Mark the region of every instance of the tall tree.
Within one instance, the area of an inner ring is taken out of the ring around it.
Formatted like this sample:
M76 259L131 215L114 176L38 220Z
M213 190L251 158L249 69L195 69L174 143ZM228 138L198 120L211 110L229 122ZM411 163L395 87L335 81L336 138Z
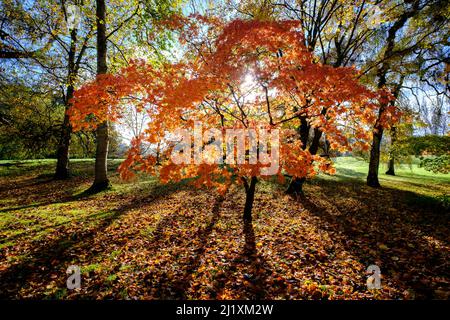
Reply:
M76 77L75 60L77 37L77 31L75 28L71 30L70 35L71 41L68 56L68 68L67 85L66 94L64 99L65 111L64 118L61 130L61 135L57 151L57 162L54 177L57 179L66 179L69 175L69 149L72 131L67 113L67 111L70 105L70 101L73 97L74 89L74 82Z
M96 133L96 139L97 143L96 146L95 169L95 176L93 184L90 188L91 191L99 191L104 190L110 187L110 182L107 173L107 161L109 142L109 125L107 119L98 126ZM106 26L106 9L105 0L96 0L97 45L97 76L107 74L107 49Z
M388 87L395 91L395 87L399 80L394 80L394 83L390 82L389 78L405 77L400 72L396 72L400 64L409 56L416 57L415 52L422 49L422 51L434 46L436 43L440 43L445 36L442 32L447 28L448 20L448 13L442 10L445 1L417 1L409 1L400 10L396 10L392 13L393 17L386 30L386 37L383 45L380 49L380 53L373 62L368 64L366 71L371 69L375 70L376 85L380 89L384 87ZM373 129L368 173L366 181L368 186L375 187L380 187L378 175L380 160L380 150L384 127L385 117L385 111L392 102L387 102L379 107L378 118Z
M73 27L69 30L70 34L70 43L67 52L68 57L67 60L67 79L66 90L64 98L65 111L62 125L60 138L57 151L57 162L54 177L57 179L65 179L69 177L69 152L71 140L72 130L67 112L70 107L70 103L75 89L75 85L78 80L80 64L84 55L91 37L93 28L91 26L86 34L78 52L78 26L72 26L68 25L68 28ZM61 4L62 8L61 8L65 15L66 21L69 20L67 9L65 6L65 1L62 1Z
M144 27L146 23L151 24L159 19L162 19L171 14L173 10L177 10L179 1L161 1L157 4L152 1L142 1L130 2L129 6L134 7L130 15L115 22L115 25L111 27L107 35L107 10L105 0L96 0L97 43L97 77L101 77L108 72L107 57L107 45L109 41L123 54L119 47L109 38L120 31L124 31L126 25L133 21L134 18L139 17L137 24ZM107 119L96 128L96 148L95 167L94 171L95 175L94 182L88 191L97 192L110 188L111 184L108 178L107 169L107 163L109 143L110 126ZM147 33L147 45L151 46L152 44ZM144 31L149 31L147 26ZM117 3L120 6L122 2Z
M395 148L397 137L397 127L394 123L390 129L391 144L389 152L388 165L388 169L386 172L387 175L395 175ZM394 98L391 102L391 104L393 104L397 103L400 92L404 79L404 75L402 75L400 79L398 84L394 87L393 94Z
M57 96L64 106L65 111L68 110L75 86L80 80L80 69L85 69L84 76L89 76L89 59L87 59L88 47L93 31L92 16L88 10L83 10L83 19L78 26L70 26L66 21L70 19L66 8L78 2L69 0L53 1L40 0L27 3L11 0L13 1L1 1L2 9L6 9L1 16L2 25L0 47L6 52L0 53L0 57L16 58L17 63L11 65L9 71L20 67L20 76L30 81L34 81L39 78L44 79L53 94ZM68 117L64 114L60 126L60 136L56 153L57 163L54 178L63 179L69 177L69 149L71 138L71 130ZM85 9L81 5L79 9Z

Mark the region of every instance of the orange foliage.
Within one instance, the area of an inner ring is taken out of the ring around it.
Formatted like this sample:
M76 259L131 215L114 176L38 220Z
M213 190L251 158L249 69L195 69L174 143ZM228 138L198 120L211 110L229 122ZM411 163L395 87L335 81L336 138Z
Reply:
M123 178L131 178L133 170L143 170L154 175L155 155L143 155L140 151L140 143L155 143L163 140L166 146L158 172L162 182L192 178L196 186L216 186L223 192L231 182L240 183L241 177L260 176L259 170L264 164L188 164L178 165L172 162L169 156L174 146L167 135L178 128L193 128L194 121L201 121L205 127L218 128L223 131L227 128L244 128L257 130L261 127L281 130L279 171L276 173L281 181L284 173L296 177L311 177L321 171L333 174L335 170L330 160L310 153L308 149L303 149L296 130L300 123L299 117L305 117L311 126L325 133L332 149L344 151L357 147L367 149L371 131L376 120L380 104L386 104L393 96L386 90L373 91L357 81L358 70L348 67L337 68L319 63L303 44L303 36L299 29L299 21L253 21L235 20L223 26L217 18L195 17L174 19L166 25L180 33L180 45L185 51L183 59L157 68L142 61L134 61L117 75L104 75L89 83L76 92L69 112L74 129L92 128L105 120L120 121L124 108L133 107L142 112L147 112L151 120L144 134L133 142L126 159L119 169ZM399 117L392 107L387 107L381 121L384 127Z

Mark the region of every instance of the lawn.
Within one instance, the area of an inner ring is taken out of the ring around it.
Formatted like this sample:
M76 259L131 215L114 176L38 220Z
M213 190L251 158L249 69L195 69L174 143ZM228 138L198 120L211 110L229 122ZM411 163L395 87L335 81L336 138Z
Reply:
M283 193L285 187L269 181L258 184L255 200L253 224L242 224L241 217L245 193L238 185L222 196L211 190L195 190L185 183L161 185L154 178L142 176L131 182L120 181L115 170L121 161L110 160L111 179L115 189L95 195L84 195L92 180L93 161L89 160L72 160L73 177L65 182L50 179L55 162L51 160L19 161L0 161L0 298L97 299L121 298L126 299L397 299L448 298L450 290L449 257L449 209L450 175L429 173L416 165L397 168L397 177L380 174L382 189L372 189L364 185L367 163L354 158L338 158L336 162L337 172L335 176L321 176L306 183L304 196L295 200ZM366 268L373 263L380 267L382 276L382 290L366 290ZM66 289L66 270L71 265L79 265L82 271L81 290Z

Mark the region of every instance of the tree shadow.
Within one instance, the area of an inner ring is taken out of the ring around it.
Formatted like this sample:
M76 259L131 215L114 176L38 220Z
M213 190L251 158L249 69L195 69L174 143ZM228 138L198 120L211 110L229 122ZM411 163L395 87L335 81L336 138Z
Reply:
M0 187L0 192L16 190L17 189L21 189L23 188L44 185L54 180L50 178L43 178L35 177L33 178L26 179L18 182L13 186L10 184L3 187Z
M338 176L342 176L346 177L344 179L350 178L359 179L363 179L367 176L365 175L367 174L359 172L352 169L344 168L338 168L337 170L337 174L339 175L335 176L339 179L340 177Z
M176 279L170 279L160 274L156 280L152 272L145 275L144 282L152 287L155 298L162 299L187 299L188 290L191 286L193 275L199 268L202 262L201 258L204 256L208 239L212 231L220 216L220 211L221 205L226 198L223 196L218 196L215 201L211 210L212 215L210 220L206 227L199 229L193 238L196 240L197 245L193 248L194 255L189 255L189 257L183 261L178 261L180 264L180 273ZM164 229L174 224L173 221L178 218L174 215L169 215L168 217L159 223L155 229L151 242L153 246L159 246L159 242L161 241Z
M79 193L81 194L64 196L57 200L40 202L37 203L33 203L25 205L9 207L5 209L0 209L0 213L4 213L8 212L17 211L25 209L29 209L34 208L43 207L54 204L60 204L70 202L85 200L85 199L90 197L93 194L91 194ZM67 192L70 193L72 192Z
M98 225L94 228L71 234L67 233L32 249L32 254L24 259L20 262L11 266L4 271L0 273L0 281L2 284L2 291L0 294L1 299L10 298L16 298L22 288L26 287L28 282L40 277L48 276L48 278L40 282L44 284L49 281L51 272L63 268L64 266L68 267L68 262L76 258L77 253L83 254L89 250L89 244L95 237L109 226L112 222L120 217L125 211L118 210L113 212L105 218L101 219ZM80 245L76 250L70 250L74 247Z
M258 300L265 299L267 296L267 287L268 285L266 281L268 277L272 272L269 268L263 257L258 254L256 246L255 235L253 225L251 221L245 221L243 231L245 242L245 246L243 252L244 261L247 265L247 272L244 276L249 283L250 298Z
M243 271L237 275L242 275L243 281L240 285L244 287L239 290L240 295L237 299L247 299L258 300L267 299L269 292L275 289L272 284L267 281L272 271L262 256L258 254L256 243L256 239L253 225L251 221L244 221L242 234L244 239L244 245L240 255L231 260L220 276L216 277L213 283L212 298L220 297L227 284L231 284L236 288L237 284L235 273L236 269Z
M68 179L54 179L54 174L53 170L54 164L46 164L28 168L31 174L51 170L51 173L46 172L32 177L21 177L22 173L16 176L12 176L13 180L7 180L5 184L0 178L0 196L6 199L11 198L16 203L21 205L11 208L0 209L0 212L5 212L19 210L41 205L47 205L60 202L67 202L88 197L95 194L86 191L73 196L73 191L83 183L91 182L93 174L93 168L84 166L83 163L74 162L72 166L73 171ZM108 164L108 174L116 174L117 168L119 164L109 159ZM35 199L52 198L51 200L35 204ZM80 169L83 174L79 173Z
M89 196L82 193L74 195L73 192L87 179L74 179L70 181L54 180L45 180L22 184L20 183L19 191L11 194L8 191L14 190L14 188L8 189L0 190L0 194L6 192L3 198L7 199L7 196L13 196L16 203L21 203L21 205L11 206L6 208L0 209L0 213L13 211L50 205L52 204L70 202L84 199ZM42 199L46 199L43 202ZM37 203L36 200L40 200Z
M317 187L321 188L300 197L300 203L312 215L319 218L317 226L326 231L349 252L357 258L366 267L372 264L378 264L385 280L391 281L404 290L413 289L417 298L435 298L435 290L450 290L448 283L450 277L448 266L449 253L430 242L429 238L435 239L448 246L448 212L436 212L422 207L415 207L413 211L404 201L414 193L389 188L364 190L360 184L340 184L339 189L332 181L322 181Z
M28 282L37 282L42 284L49 283L51 274L65 269L69 266L69 262L75 260L80 256L86 261L102 252L92 249L91 245L95 238L101 235L113 222L132 210L138 208L144 204L148 204L179 190L179 186L175 184L170 186L164 185L159 185L154 188L149 196L137 197L118 207L110 211L97 213L92 219L98 221L95 226L87 226L74 232L68 228L57 229L52 233L53 239L42 241L34 241L28 251L28 255L17 263L11 265L0 273L0 280L1 286L0 299L12 299L20 297L20 293L22 289L27 288ZM37 298L38 294L42 294L42 290L38 290L40 292L32 297Z
M193 236L188 239L181 236L167 240L164 234L164 230L179 224L175 223L185 218L181 215L171 214L158 223L153 233L153 237L148 245L157 250L167 250L162 246L174 246L184 248L182 256L176 256L170 263L176 263L177 267L173 273L150 268L139 281L138 286L146 289L146 295L155 299L190 299L190 293L194 293L193 287L196 274L204 262L204 258L208 247L209 239L217 223L221 217L220 213L225 197L217 196L212 207L210 219L206 225L198 230ZM232 274L226 272L239 268L243 269L243 276L247 283L243 297L254 299L265 299L269 285L266 281L267 275L272 273L262 257L257 252L254 229L251 223L244 223L242 233L244 244L240 255L227 264L228 269L220 270L214 277L212 286L206 289L211 298L217 298Z

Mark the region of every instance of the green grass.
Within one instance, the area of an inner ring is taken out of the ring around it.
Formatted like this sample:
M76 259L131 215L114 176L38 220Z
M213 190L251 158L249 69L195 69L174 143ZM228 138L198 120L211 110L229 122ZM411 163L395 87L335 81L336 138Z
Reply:
M382 187L411 193L409 201L413 204L417 204L425 207L439 205L447 209L450 208L449 200L450 190L450 174L435 173L427 171L418 166L418 161L413 161L412 165L396 165L395 170L396 176L386 175L387 168L385 164L381 164L379 170L379 180ZM361 159L350 157L339 157L334 159L336 170L336 176L320 175L318 180L320 184L320 179L346 182L356 182L365 183L368 170L368 163Z
M450 183L450 174L438 174L428 171L418 166L418 161L413 161L412 165L406 164L401 164L403 165L396 164L395 168L396 172L396 176L385 175L384 173L387 169L385 164L380 164L380 177L381 181L394 181L401 177L408 179L426 179L425 183L430 182L436 182L438 183L443 182ZM351 173L345 169L353 171L354 177L366 176L368 169L368 163L365 161L358 158L350 157L339 157L334 159L338 172L338 176L351 176Z
M56 159L35 159L33 160L0 160L0 177L13 177L38 172L40 177L52 177L54 173L54 169L56 164ZM70 171L73 176L84 176L92 174L94 159L70 159ZM109 170L116 170L118 166L124 159L110 159L108 162Z
M70 197L65 201L54 201L46 198L45 193L38 201L29 201L25 203L19 198L15 199L14 195L0 200L0 234L3 239L0 243L1 248L8 247L15 244L15 240L25 236L36 240L45 237L61 226L80 223L89 224L95 224L106 219L112 219L118 214L115 210L119 203L112 202L105 207L104 203L98 208L95 204L95 200L102 201L110 195L127 197L144 194L152 194L156 196L162 196L180 185L160 185L154 177L139 175L137 179L131 182L126 182L119 179L116 168L122 160L110 160L109 165L110 175L114 188L107 192L89 196L83 199L82 194L89 186L94 162L93 159L72 159L71 164L71 173L82 180L74 185L69 191ZM386 168L381 164L379 177L381 185L385 188L407 192L410 204L425 207L442 206L447 209L450 207L450 175L433 173L418 167L417 162L410 165L396 165L396 176L385 175ZM360 159L349 157L334 158L337 173L333 176L322 174L308 183L320 184L326 181L333 181L363 186L367 175L368 163ZM12 179L23 176L28 176L33 179L52 174L55 166L55 159L41 159L39 160L0 160L0 164L20 164L7 167L0 165L0 178ZM284 188L272 182L258 184L258 192L265 194L272 194L275 188ZM154 230L152 226L141 231L150 238ZM39 186L32 192L44 192ZM51 186L47 193L51 196L54 191ZM41 185L48 185L45 178ZM254 216L259 216L257 211Z
M40 159L38 160L0 160L0 164L8 164L8 166L0 166L0 185L6 194L0 201L0 248L10 247L16 244L16 240L23 238L38 240L50 235L58 228L73 225L82 224L87 226L96 224L106 219L113 219L117 213L115 209L119 206L117 202L108 200L109 196L131 195L149 192L156 184L156 179L152 177L141 177L135 181L129 182L122 181L118 176L117 169L122 160L109 160L108 167L110 178L114 186L112 190L84 197L83 193L90 185L93 173L94 159L72 159L70 163L70 170L73 178L65 181L52 181L51 177L56 163L55 159ZM157 192L164 193L164 188L159 188ZM95 206L98 200L99 206Z

